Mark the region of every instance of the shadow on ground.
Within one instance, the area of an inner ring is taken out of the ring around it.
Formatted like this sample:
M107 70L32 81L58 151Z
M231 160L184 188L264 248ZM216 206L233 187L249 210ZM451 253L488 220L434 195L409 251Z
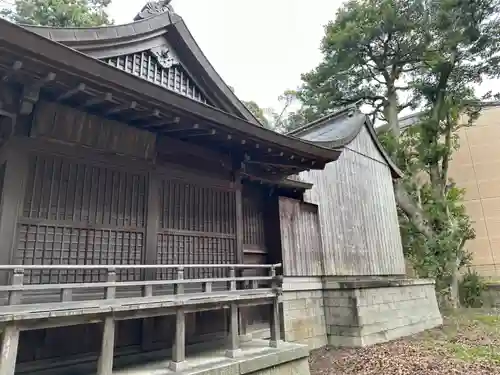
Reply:
M470 310L459 311L445 315L443 327L431 330L411 337L371 347L354 349L326 348L312 352L310 357L311 375L444 375L485 375L500 374L500 311Z

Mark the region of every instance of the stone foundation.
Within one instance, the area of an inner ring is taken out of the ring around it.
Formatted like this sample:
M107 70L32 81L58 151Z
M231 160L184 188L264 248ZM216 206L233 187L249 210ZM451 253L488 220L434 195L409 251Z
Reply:
M334 346L364 346L388 341L423 331L441 325L442 321L434 290L434 282L430 280L388 279L357 281L341 281L325 278L285 278L283 300L284 322L284 340L307 344L311 350L328 344Z
M305 280L296 283L292 280L284 284L283 301L283 312L284 340L290 342L296 342L308 345L309 349L315 349L320 348L328 344L326 328L326 324L323 293L321 281L313 280Z
M225 349L219 349L209 350L188 356L182 374L187 375L310 375L308 360L309 351L306 346L292 343L281 342L278 348L269 348L267 340L252 340L241 345L241 355L235 358L224 357ZM179 374L168 369L169 360L164 360L113 371L113 375L174 375Z

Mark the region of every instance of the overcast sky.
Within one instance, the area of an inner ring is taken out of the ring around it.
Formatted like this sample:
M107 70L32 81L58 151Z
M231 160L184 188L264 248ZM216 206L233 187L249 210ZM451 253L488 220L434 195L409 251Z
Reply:
M343 1L337 0L173 0L171 4L176 12L182 17L199 45L213 66L227 84L232 86L240 99L256 101L261 107L279 107L277 97L287 89L293 89L300 84L300 74L312 69L319 63L321 56L318 48L323 34L323 26L334 17L337 9ZM117 24L130 22L146 2L145 0L113 0L108 11Z

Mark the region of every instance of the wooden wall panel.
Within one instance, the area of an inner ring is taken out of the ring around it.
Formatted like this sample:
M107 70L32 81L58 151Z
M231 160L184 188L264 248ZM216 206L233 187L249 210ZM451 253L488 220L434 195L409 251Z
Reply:
M179 180L163 180L161 187L161 200L160 231L158 235L157 264L211 264L222 263L227 264L236 263L236 249L235 192L214 187L202 186ZM187 269L185 274L185 278L197 278L215 276L223 276L225 271L221 269ZM162 271L157 274L157 278L173 278L173 271Z
M120 122L114 121L53 102L40 101L35 107L31 136L48 138L70 143L74 143L102 151L141 158L150 159L155 156L156 135L149 131L138 129Z
M283 272L285 276L323 276L323 270L322 249L317 206L281 196L279 203L283 264Z
M18 246L13 258L17 262L27 264L141 264L143 260L143 244L145 229L147 178L145 174L127 172L54 156L32 155L30 160L27 186L22 213L18 227ZM26 274L26 283L44 283L101 281L105 280L105 271L97 271L79 273L64 271L58 272L34 271ZM119 276L122 280L135 280L140 278L140 271L120 271Z
M350 144L346 147L349 149L360 154L384 164L386 163L384 158L380 153L372 139L371 136L365 126L363 126L360 131L356 138L352 140Z
M323 171L310 171L299 174L303 179L314 184L313 188L305 194L305 200L318 205L325 263L325 274L334 276L389 275L405 274L405 266L399 229L391 176L387 165L373 158L364 156L361 152L351 150L348 146L343 152L338 160L327 165ZM362 141L354 140L355 145L360 145Z
M243 190L242 204L243 208L243 224L244 238L243 240L245 249L255 249L263 251L266 251L265 224L265 212L263 191L244 185Z

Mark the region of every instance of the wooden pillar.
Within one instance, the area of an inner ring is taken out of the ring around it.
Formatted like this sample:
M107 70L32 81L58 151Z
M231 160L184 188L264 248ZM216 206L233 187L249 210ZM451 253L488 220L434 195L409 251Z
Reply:
M183 308L179 308L176 312L175 334L173 350L172 351L172 360L169 365L169 369L176 372L182 370L185 363L185 337L186 327L185 312Z
M4 175L0 213L0 242L2 246L0 253L0 264L12 264L14 251L17 246L17 226L19 218L22 212L24 198L29 170L29 155L24 149L12 144L7 145L5 162L6 162ZM8 281L8 275L5 273L1 275L1 280L5 285Z
M228 342L228 346L226 352L226 356L231 358L235 358L241 355L240 340L238 330L238 324L239 326L238 318L239 314L238 313L239 309L236 303L231 303L230 306L229 337Z
M144 250L145 248L144 261L145 264L156 264L157 261L158 235L161 211L161 180L154 170L149 172L148 177L147 205L146 228L146 232L144 240ZM154 320L151 318L142 318L142 333L141 348L147 351L152 345L152 339L154 335ZM145 270L143 277L146 280L154 280L156 277L156 270ZM143 297L153 296L152 286L146 286L143 291Z
M157 260L158 235L161 211L161 181L155 171L150 171L148 177L147 213L146 220L145 251L144 258L144 264L156 264ZM146 275L147 279L154 279L156 275L153 270L147 270Z
M185 311L183 307L179 307L176 311L175 320L175 331L174 344L172 350L172 359L169 366L170 370L177 372L177 371L181 371L185 363L186 330L186 315ZM184 294L184 284L180 283L174 285L174 295L180 295ZM177 280L181 281L184 280L184 267L177 267Z
M235 186L235 198L236 230L235 236L236 240L236 261L239 265L244 263L244 237L243 214L243 206L242 187L241 174L238 168L234 173L233 177ZM247 316L242 309L238 309L239 328L240 339L243 341L248 341L252 338L247 332ZM238 269L238 277L243 276L243 270Z
M104 323L102 339L101 352L98 363L98 370L97 375L111 375L113 367L114 348L115 334L115 321L112 316L108 316L104 318Z
M279 287L276 281L276 270L273 266L271 269L271 275L273 278L272 284L273 290L277 293L273 300L271 307L270 337L270 341L269 343L270 347L278 348L280 340L280 328L281 330L280 321L280 311L279 306L278 287Z
M4 328L1 345L0 370L0 375L14 375L15 371L18 348L20 331L19 328L14 325L9 325Z

